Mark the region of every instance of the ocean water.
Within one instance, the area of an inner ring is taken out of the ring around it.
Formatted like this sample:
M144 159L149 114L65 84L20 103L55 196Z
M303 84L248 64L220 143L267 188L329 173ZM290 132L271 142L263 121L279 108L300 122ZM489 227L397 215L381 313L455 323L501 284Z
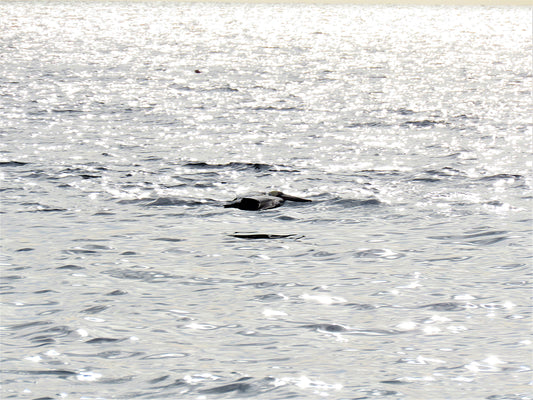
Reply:
M480 399L505 400L532 399L531 282L532 112L531 8L212 4L161 2L5 2L0 2L0 28L1 324L1 399ZM221 207L237 195L275 189L311 199L311 203L287 203L281 208L254 212Z

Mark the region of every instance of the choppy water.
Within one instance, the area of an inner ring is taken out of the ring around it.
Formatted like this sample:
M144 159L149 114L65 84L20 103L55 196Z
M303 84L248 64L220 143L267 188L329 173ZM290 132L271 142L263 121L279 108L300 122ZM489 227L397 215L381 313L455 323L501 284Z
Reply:
M2 398L29 399L319 399L531 399L531 103L531 10L526 8L483 8L197 4L167 3L0 2L0 171L2 179ZM312 203L289 203L275 210L249 212L221 207L237 194L274 189L313 199Z

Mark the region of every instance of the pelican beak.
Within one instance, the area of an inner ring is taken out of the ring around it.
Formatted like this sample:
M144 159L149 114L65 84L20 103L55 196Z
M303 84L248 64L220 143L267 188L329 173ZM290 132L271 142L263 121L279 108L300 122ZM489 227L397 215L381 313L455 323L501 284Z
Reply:
M282 193L280 193L279 197L283 198L285 200L297 202L310 202L313 200L298 197L289 195Z

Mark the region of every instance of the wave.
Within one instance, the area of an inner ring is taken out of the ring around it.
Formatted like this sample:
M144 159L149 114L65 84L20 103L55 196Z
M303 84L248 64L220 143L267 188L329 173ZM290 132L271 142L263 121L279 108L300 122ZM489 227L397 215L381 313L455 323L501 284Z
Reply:
M144 206L148 207L171 206L197 206L205 204L204 202L197 200L188 200L178 199L170 197L160 197L155 199L144 201Z
M431 183L444 181L444 179L461 179L466 177L466 174L462 171L455 168L446 166L439 169L428 169L418 173L414 177L409 179L413 182L427 182Z
M169 207L171 206L196 207L210 203L216 203L218 206L219 202L212 200L185 199L172 197L148 197L150 198L130 199L122 199L117 201L118 204L128 205L131 204L138 204L145 207Z
M392 125L387 123L375 121L371 121L367 122L356 122L346 125L346 128L365 128L384 127L391 127Z
M447 235L429 236L430 239L434 239L446 241L457 242L457 241L472 245L489 245L497 243L504 240L508 239L508 231L482 231L468 234L458 235Z
M251 109L254 111L305 111L301 108L297 107L284 107L266 106L258 106Z
M358 199L348 199L338 198L331 201L332 204L338 206L345 208L352 208L370 206L378 206L384 204L380 200L376 198Z
M14 161L3 161L1 162L0 163L0 167L14 167L23 166L28 164L30 164L26 162Z
M465 306L462 304L454 302L445 302L441 303L436 303L420 306L417 308L424 309L430 309L434 311L453 311L464 310Z
M58 267L55 269L62 270L81 270L86 268L76 265L68 264L70 265L66 265Z
M243 393L248 392L252 389L252 384L239 382L240 383L232 383L223 385L208 389L200 390L200 393L215 394L222 394L232 392ZM251 379L248 377L244 377L239 381Z
M137 280L149 283L155 283L164 282L170 279L174 279L183 278L183 276L179 276L167 273L160 271L149 271L126 269L115 269L110 269L101 273L118 279Z
M68 211L67 209L63 208L50 206L42 204L35 202L24 202L19 205L31 207L27 210L23 210L17 211L22 213L25 212L63 212Z
M99 338L94 338L86 341L85 343L90 344L113 343L119 342L124 340L126 339L111 338L101 337L97 337Z
M349 329L341 325L335 324L312 324L308 325L305 325L301 327L306 328L307 328L318 331L333 332L345 332L349 330Z
M239 89L231 87L230 85L225 85L227 86L216 87L208 89L207 91L216 92L239 92Z
M523 176L518 174L509 174L504 173L500 174L486 176L478 179L482 181L506 179L513 179L518 180L523 178Z
M396 176L401 174L400 170L393 169L387 170L389 169L381 169L383 170L377 169L363 169L365 170L361 170L358 172L364 173L375 174L378 176L390 176L388 175Z
M448 123L444 121L440 120L436 120L424 119L425 120L420 120L406 121L401 124L401 126L408 127L424 128L428 127L432 127L436 125L448 125Z

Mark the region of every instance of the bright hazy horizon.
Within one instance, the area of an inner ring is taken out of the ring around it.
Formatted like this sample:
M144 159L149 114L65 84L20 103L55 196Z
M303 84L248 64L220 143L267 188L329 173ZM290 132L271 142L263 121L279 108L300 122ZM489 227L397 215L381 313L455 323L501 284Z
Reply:
M112 1L158 1L177 2L181 1L186 2L215 2L222 3L226 2L231 3L291 3L324 4L359 4L392 5L455 5L474 6L478 5L483 6L526 6L533 7L533 0L433 0L388 0L384 1L374 0L109 0ZM103 1L101 0L91 0L94 1Z

